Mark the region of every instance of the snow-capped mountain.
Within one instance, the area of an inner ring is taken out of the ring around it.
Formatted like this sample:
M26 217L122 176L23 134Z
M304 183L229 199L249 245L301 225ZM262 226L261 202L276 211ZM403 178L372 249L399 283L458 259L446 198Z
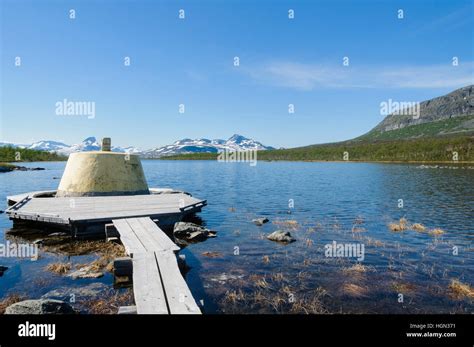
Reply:
M241 135L235 134L227 140L217 139L210 140L205 138L193 139L186 138L181 140L175 141L173 144L142 151L138 148L132 146L128 147L112 146L112 151L117 152L138 154L145 158L156 158L173 155L182 154L207 152L214 153L225 150L231 151L244 150L262 150L275 149L272 147L266 146L257 141L245 137ZM100 142L94 137L88 137L80 143L71 145L56 141L48 140L39 141L29 145L4 142L0 142L0 146L8 146L54 152L65 155L76 152L91 151L97 151L101 149Z
M50 140L44 140L40 141L30 144L17 144L5 142L0 142L0 147L7 146L30 149L37 150L42 150L51 152L55 152L59 154L68 155L75 152L92 151L96 151L102 149L100 144L95 137L89 137L84 139L81 143L70 145L61 142ZM117 152L139 153L140 151L137 147L128 147L112 146L112 151Z
M60 152L65 150L69 148L70 146L61 142L49 140L45 140L43 141L39 141L25 147L25 148L37 150L43 150L53 152L59 151Z
M156 158L160 157L180 154L199 153L216 153L225 150L231 151L244 150L264 150L275 149L272 147L266 146L259 142L245 137L241 135L235 134L227 140L217 139L210 140L205 138L191 139L188 138L176 141L172 144L152 149L147 151L143 151L141 155L146 158Z

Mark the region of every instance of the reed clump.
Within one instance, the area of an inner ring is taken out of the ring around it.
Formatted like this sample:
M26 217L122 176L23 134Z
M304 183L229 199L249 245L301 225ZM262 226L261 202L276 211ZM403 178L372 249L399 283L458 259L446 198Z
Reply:
M422 232L423 232L427 229L426 228L423 224L419 223L416 223L412 224L410 228L415 231Z
M393 232L399 232L407 230L407 226L408 222L407 219L403 218L400 218L398 222L392 223L389 224L389 229Z
M443 230L439 228L436 228L431 230L430 229L429 234L432 235L436 236L444 234L444 230Z
M58 262L56 263L51 263L46 266L46 270L52 272L56 274L62 275L68 273L72 267L71 263L64 263Z
M453 297L457 299L468 298L473 299L474 297L474 288L473 288L468 284L463 283L458 280L454 279L453 279L449 285L448 288L449 294Z
M93 314L117 314L118 310L121 306L127 306L133 304L134 300L132 290L129 289L122 293L112 290L108 291L102 296L98 298L85 302L84 306L88 313Z
M347 283L342 286L342 291L346 294L350 296L357 297L365 297L367 293L368 289L365 287L352 283Z

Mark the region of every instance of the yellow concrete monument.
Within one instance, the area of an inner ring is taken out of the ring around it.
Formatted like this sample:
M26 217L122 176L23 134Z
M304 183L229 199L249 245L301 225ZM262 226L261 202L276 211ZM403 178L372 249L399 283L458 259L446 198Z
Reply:
M98 196L129 195L133 195L150 194L141 163L139 156L125 153L121 153L111 152L111 138L104 138L102 141L102 151L80 152L70 154L64 173L60 182L56 196L61 197Z

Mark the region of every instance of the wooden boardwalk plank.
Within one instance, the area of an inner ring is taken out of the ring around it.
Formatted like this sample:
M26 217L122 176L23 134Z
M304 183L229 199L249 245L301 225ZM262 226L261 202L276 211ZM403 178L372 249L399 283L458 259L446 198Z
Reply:
M155 252L166 294L170 314L201 314L200 310L195 301L189 289L180 272L177 262L175 254L169 251L162 252Z
M169 312L167 305L166 298L163 288L162 282L154 254L153 252L140 254L133 258L133 280L134 296L138 314L168 314Z
M140 223L149 231L149 235L153 238L160 248L159 250L168 250L176 252L180 250L180 247L175 244L166 234L165 232L158 227L158 225L149 218L139 218Z
M138 314L159 313L182 314L201 314L200 310L193 297L179 269L175 253L180 248L172 242L162 230L149 218L132 218L120 219L112 221L119 234L120 238L128 253L132 256L133 270L133 282L135 302Z
M136 235L130 227L130 226L125 219L120 219L112 221L117 230L120 234L120 238L125 248L127 253L132 257L136 254L145 253L147 251L140 240L136 236Z

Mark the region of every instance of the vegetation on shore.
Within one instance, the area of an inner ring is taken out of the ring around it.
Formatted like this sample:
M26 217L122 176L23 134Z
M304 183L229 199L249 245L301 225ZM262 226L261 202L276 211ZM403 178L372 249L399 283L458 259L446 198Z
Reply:
M363 135L350 141L363 141L392 140L411 139L425 137L436 137L444 135L442 134L457 135L464 135L472 133L472 124L474 124L474 115L469 115L467 116L457 117L414 125L409 126L394 130L382 132L376 129L374 129Z
M257 160L279 161L343 161L347 159L347 161L416 162L454 162L457 153L457 162L474 162L474 136L462 135L463 136L435 137L399 140L371 141L348 141L336 143L316 145L287 149L258 151ZM218 153L196 153L191 154L163 157L164 160L217 160Z
M24 149L8 146L0 147L0 173L8 172L16 170L26 170L26 167L18 166L11 163L14 162L23 162L46 161L63 161L67 160L67 157L58 154L45 151L34 150L28 149Z
M46 161L63 161L67 160L67 157L56 153L51 153L47 151L34 150L15 147L9 146L0 147L0 163L17 162L23 162Z

